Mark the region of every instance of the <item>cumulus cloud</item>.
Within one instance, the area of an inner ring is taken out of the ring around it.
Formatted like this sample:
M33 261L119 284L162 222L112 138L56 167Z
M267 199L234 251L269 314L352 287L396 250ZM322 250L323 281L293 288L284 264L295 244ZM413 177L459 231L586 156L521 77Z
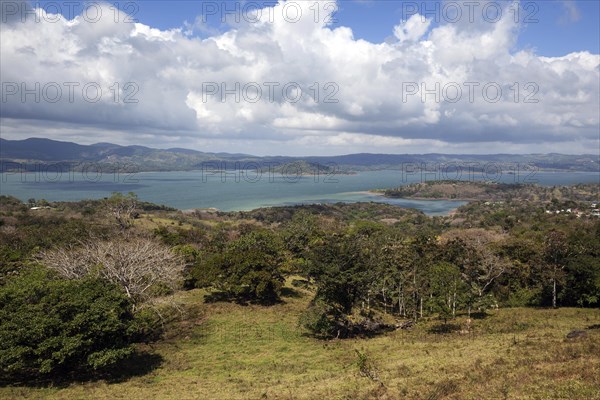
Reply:
M508 12L495 23L479 20L472 24L444 23L432 28L430 21L417 14L391 28L397 42L373 43L354 37L350 27L332 27L325 18L314 19L313 2L294 2L294 7L302 7L298 20L284 1L244 19L223 33L214 32L207 37L194 36L190 26L167 31L128 21L127 16L103 4L101 18L93 21L83 14L70 19L36 10L40 18L2 20L0 40L3 93L1 117L4 137L44 136L88 142L107 141L148 144L164 147L179 146L260 153L336 153L352 151L453 151L502 152L499 143L512 150L537 152L540 148L577 152L597 146L599 123L599 55L583 52L545 58L530 51L513 51L520 27ZM57 85L63 91L56 102L47 101L57 97Z
M394 35L400 42L411 41L416 41L420 39L428 30L431 23L431 19L424 18L418 14L414 14L407 20L403 21L398 25L394 27Z

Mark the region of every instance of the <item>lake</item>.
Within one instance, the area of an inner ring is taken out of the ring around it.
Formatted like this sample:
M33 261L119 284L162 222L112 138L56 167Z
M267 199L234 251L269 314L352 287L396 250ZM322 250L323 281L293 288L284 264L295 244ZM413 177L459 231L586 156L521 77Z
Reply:
M24 201L30 198L45 199L52 201L76 201L84 199L97 199L107 197L113 192L135 192L141 200L162 204L180 209L207 208L213 207L225 211L249 210L261 207L314 203L351 202L380 202L418 209L429 215L444 215L465 203L461 201L390 199L364 192L378 188L389 188L416 182L436 179L433 175L408 174L400 170L363 171L353 175L324 175L290 176L252 171L208 171L113 173L50 172L8 173L0 174L1 184L0 194L14 196ZM503 174L488 180L510 183L535 183L546 186L582 183L600 183L599 173L587 172L537 172L525 175ZM483 180L483 175L473 174L469 176L462 176L459 180Z

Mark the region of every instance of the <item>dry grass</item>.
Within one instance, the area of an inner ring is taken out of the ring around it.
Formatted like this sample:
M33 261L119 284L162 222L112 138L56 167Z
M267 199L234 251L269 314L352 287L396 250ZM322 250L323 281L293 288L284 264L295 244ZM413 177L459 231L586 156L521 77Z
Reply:
M169 227L169 226L176 227L183 229L190 229L193 227L188 223L184 223L170 218L158 216L154 214L141 214L138 219L134 220L134 225L139 228L150 231L162 226Z
M427 333L438 321L421 322L413 331L398 331L374 338L323 342L304 336L296 326L298 314L306 305L310 297L307 292L299 292L274 307L244 306L224 303L204 304L202 290L180 293L177 300L188 307L185 320L172 327L164 341L155 345L153 350L163 357L163 363L151 373L118 383L98 382L79 383L60 388L9 387L0 389L0 398L103 399L225 399L323 399L417 399L430 400L453 399L568 399L587 400L600 399L600 329L589 329L587 338L568 340L564 337L570 331L600 323L600 310L566 309L555 310L507 309L493 312L485 318L474 320L472 334L441 334ZM367 357L367 363L359 364L356 350ZM463 325L464 317L455 322ZM370 373L363 373L366 364Z

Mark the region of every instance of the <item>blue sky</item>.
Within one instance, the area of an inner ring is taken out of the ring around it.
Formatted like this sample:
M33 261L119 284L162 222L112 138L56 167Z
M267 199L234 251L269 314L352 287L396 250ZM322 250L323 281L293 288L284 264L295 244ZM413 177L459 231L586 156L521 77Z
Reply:
M534 49L539 55L550 56L558 56L573 52L586 50L596 54L600 52L600 0L548 0L540 1L522 0L521 4L525 9L520 16L525 21L517 45L517 49ZM346 26L352 28L356 39L364 39L374 43L382 42L392 35L391 27L410 16L413 6L427 16L439 15L442 21L444 13L453 19L452 7L439 1L369 0L342 0L336 13L334 26ZM110 2L122 10L132 13L139 22L161 29L169 29L182 27L186 21L191 22L198 16L205 14L208 26L222 32L230 29L229 25L221 23L221 15L235 8L235 3L240 4L240 10L246 4L273 5L276 1L187 0L183 1L146 0L134 2L122 0ZM453 2L459 5L465 16L469 9L467 0ZM40 1L35 3L47 8L49 4L69 3L64 1ZM483 13L484 7L482 3L471 6L474 13ZM490 7L486 9L490 18L494 18L494 8ZM213 16L211 6L216 4L218 11ZM66 5L60 8L65 15L69 9ZM505 4L505 0L492 1L498 4ZM325 15L329 9L320 11ZM432 27L437 24L434 19Z

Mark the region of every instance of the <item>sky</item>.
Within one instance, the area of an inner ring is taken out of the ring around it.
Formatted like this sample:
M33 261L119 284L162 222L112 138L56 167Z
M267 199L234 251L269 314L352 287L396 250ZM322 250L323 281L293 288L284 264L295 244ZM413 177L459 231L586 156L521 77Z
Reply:
M0 137L7 139L42 137L88 144L102 142L269 155L330 155L362 152L379 153L541 153L600 154L600 1L588 1L466 1L285 0L277 1L125 1L113 2L41 1L33 2L0 0L0 78L3 87L0 102Z

